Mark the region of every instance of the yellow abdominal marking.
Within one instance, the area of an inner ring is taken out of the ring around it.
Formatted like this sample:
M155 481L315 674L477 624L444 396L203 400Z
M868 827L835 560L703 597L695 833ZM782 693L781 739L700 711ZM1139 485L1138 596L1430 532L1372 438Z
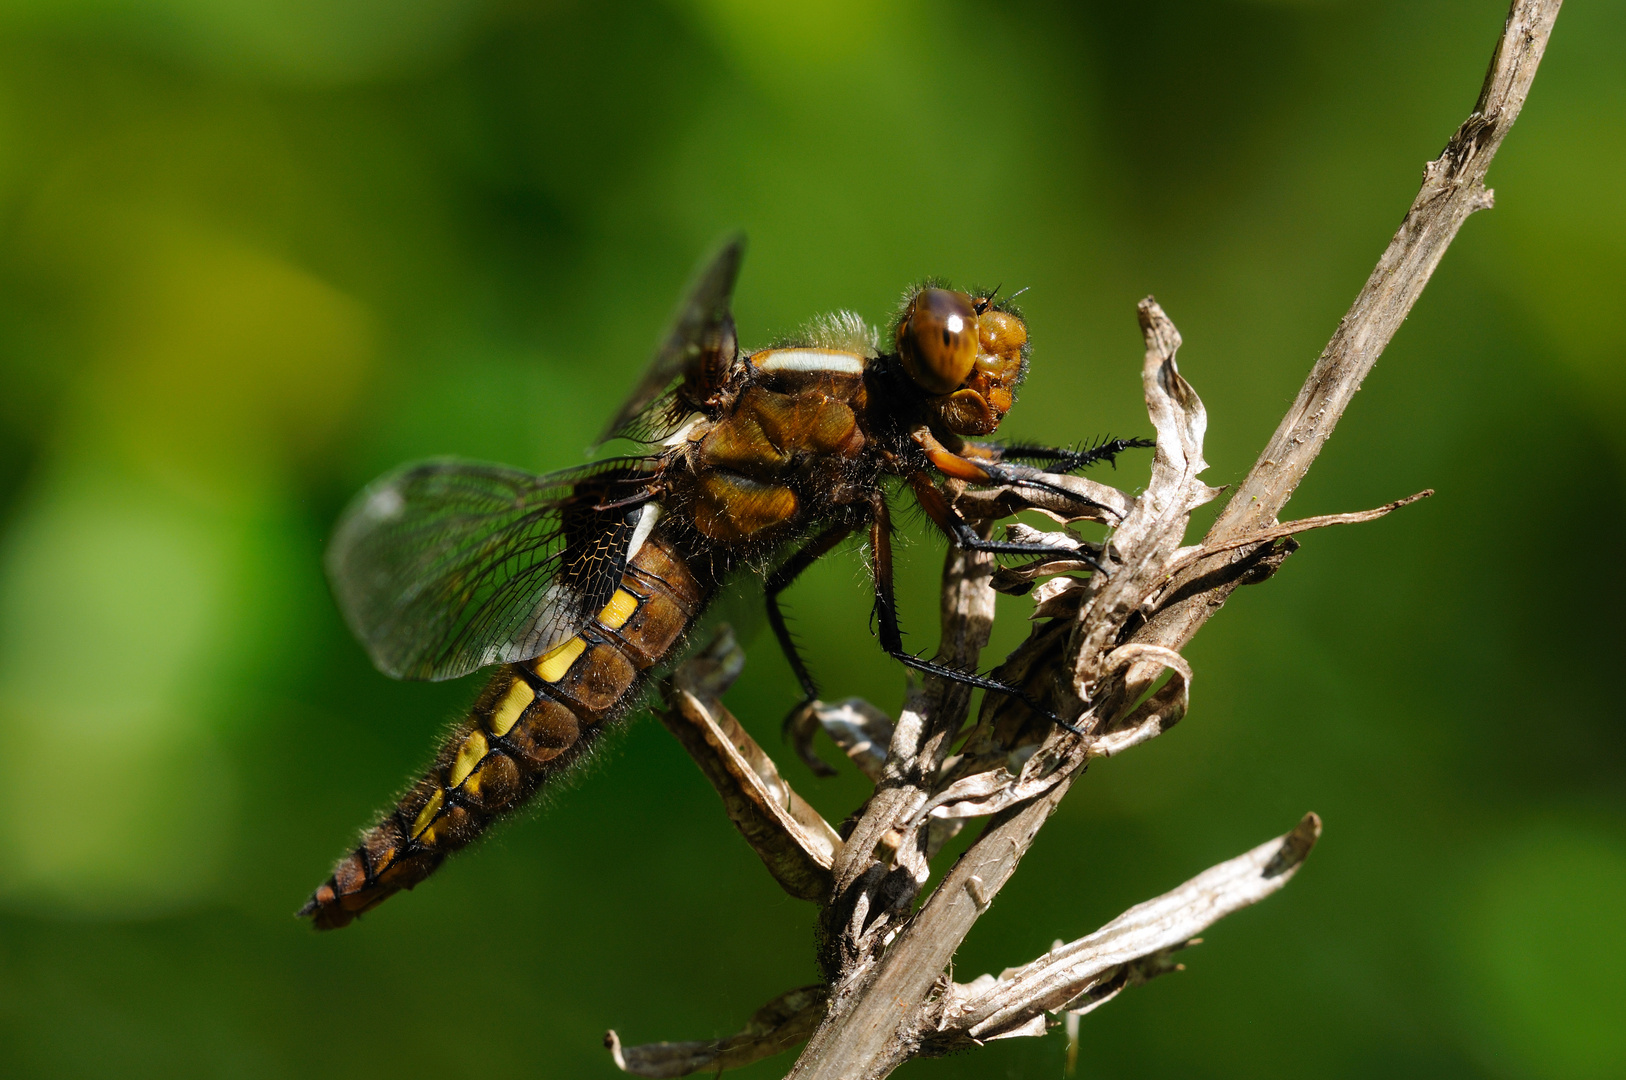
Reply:
M450 774L447 779L447 787L456 788L472 773L474 769L485 756L488 750L487 742L482 732L476 730L467 737L454 760Z
M626 590L618 588L608 603L599 614L597 620L599 624L610 630L619 630L630 618L637 608L638 598Z
M500 737L505 735L511 730L534 699L534 694L529 685L522 679L515 678L507 694L498 704L489 718L489 726L493 735Z
M549 683L557 682L564 677L575 660L585 650L586 642L580 637L574 637L551 650L536 660L533 669L538 677Z
M412 829L411 837L415 840L421 837L430 826L444 801L444 790L437 790L416 817Z

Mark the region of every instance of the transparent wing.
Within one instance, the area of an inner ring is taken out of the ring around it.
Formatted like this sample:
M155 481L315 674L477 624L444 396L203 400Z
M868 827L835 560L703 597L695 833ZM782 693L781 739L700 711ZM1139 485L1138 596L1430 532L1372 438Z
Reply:
M698 274L673 319L670 329L646 371L605 429L600 443L618 435L648 441L661 433L661 422L653 417L641 424L636 422L679 378L694 378L705 383L709 367L731 363L737 348L729 305L746 244L743 235L736 234L729 238Z
M373 482L344 510L325 560L333 590L347 622L381 671L395 678L443 681L492 664L530 660L577 633L608 601L620 579L638 510L654 474L647 459L613 459L543 477L498 465L450 460L410 464Z

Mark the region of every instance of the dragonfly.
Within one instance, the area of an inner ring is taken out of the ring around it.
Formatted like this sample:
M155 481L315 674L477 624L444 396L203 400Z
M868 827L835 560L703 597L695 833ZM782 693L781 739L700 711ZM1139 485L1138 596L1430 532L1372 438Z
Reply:
M1029 329L1015 306L992 290L958 291L937 280L909 290L886 338L846 311L816 320L803 336L757 351L742 351L730 307L745 243L738 235L724 242L698 273L652 361L605 429L602 442L626 439L637 451L543 476L496 464L442 458L406 465L371 483L344 510L325 554L326 569L341 612L379 671L392 678L436 681L496 667L463 721L442 742L432 765L341 859L299 912L321 929L341 928L399 891L409 889L577 761L607 725L631 712L730 578L743 568L763 567L768 622L801 688L800 710L817 702L820 690L787 627L779 597L812 564L855 535L867 541L874 591L873 622L881 649L907 667L994 692L1024 697L1019 689L915 655L905 648L893 588L893 500L910 496L952 545L999 555L1053 555L1048 545L986 538L957 511L944 484L1046 486L1046 475L1071 473L1148 441L1122 438L1070 449L988 441L1012 406L1030 363Z

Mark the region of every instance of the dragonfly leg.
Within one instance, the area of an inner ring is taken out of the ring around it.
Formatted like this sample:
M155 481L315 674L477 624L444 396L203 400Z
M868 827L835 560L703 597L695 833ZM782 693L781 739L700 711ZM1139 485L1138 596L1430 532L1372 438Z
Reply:
M883 497L876 500L870 532L877 624L881 647L889 656L908 667L972 687L1015 697L1039 715L1068 730L1080 734L1085 733L1033 699L1021 689L989 677L951 667L912 654L904 648L894 593L890 513Z
M1104 439L1096 444L1070 448L1060 448L1029 444L967 443L967 456L975 460L983 458L998 462L1020 462L1043 463L1044 471L1056 473L1071 473L1102 461L1115 465L1117 455L1129 449L1155 447L1155 441L1140 438L1122 439Z
M784 724L787 728L798 714L818 699L818 688L805 663L787 626L778 598L803 572L853 532L853 525L841 522L821 532L776 568L765 581L765 594L768 619L778 643L805 696L786 716Z
M957 453L945 446L928 430L923 427L912 432L911 437L932 467L945 476L978 484L1002 484L1046 490L1081 504L1108 511L1117 516L1118 512L1079 493L1048 481L1046 477L1075 470L1096 461L1114 459L1117 453L1132 446L1151 446L1144 440L1113 440L1090 449L1073 451L1039 447L1015 447L1015 452L996 444L965 444L962 448L970 454ZM1021 458L1050 461L1055 467L1048 472L1019 462ZM931 481L922 474L910 477L911 484L920 492L919 480Z
M1085 550L1067 551L1042 543L991 540L981 537L948 501L924 471L909 475L909 482L918 502L927 515L951 542L962 549L998 554L1011 554L1058 557L1064 555L1081 560L1103 574L1109 573L1104 566Z

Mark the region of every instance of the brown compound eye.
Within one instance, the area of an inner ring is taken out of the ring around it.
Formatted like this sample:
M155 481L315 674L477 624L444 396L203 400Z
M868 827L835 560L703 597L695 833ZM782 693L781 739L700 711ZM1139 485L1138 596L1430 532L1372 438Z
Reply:
M962 385L972 369L978 350L978 321L971 298L963 293L944 289L928 288L915 295L897 329L897 348L906 372L923 389L934 395L949 394Z

